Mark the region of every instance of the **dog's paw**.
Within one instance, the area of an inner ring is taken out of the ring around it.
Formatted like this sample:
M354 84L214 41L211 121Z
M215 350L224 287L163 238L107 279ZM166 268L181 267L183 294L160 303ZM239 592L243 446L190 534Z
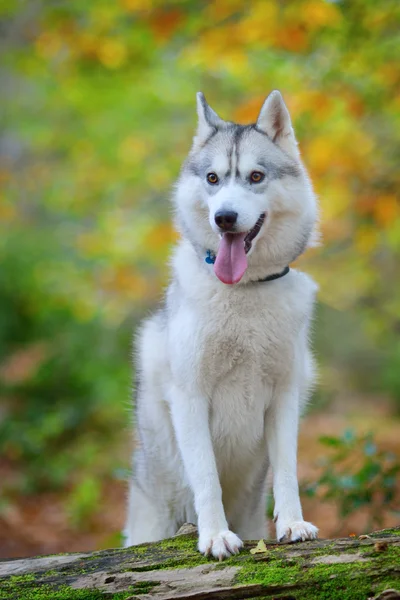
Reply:
M234 533L228 530L224 530L213 535L208 533L200 535L198 546L199 551L206 556L212 556L222 561L223 559L235 554L238 554L243 545L243 543L239 537Z
M303 521L285 522L279 523L278 519L276 531L278 542L293 543L303 541L316 539L318 536L318 528L308 522Z

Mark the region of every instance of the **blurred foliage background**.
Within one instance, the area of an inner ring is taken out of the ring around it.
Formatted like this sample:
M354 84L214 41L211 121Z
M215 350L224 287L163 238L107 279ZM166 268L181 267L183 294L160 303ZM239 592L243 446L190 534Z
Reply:
M188 151L195 126L195 91L202 90L221 117L246 123L254 120L265 96L274 88L281 89L291 113L302 153L320 199L323 246L309 252L298 264L314 276L321 287L314 342L322 376L313 409L329 411L338 399L362 414L365 398L374 397L374 404L384 405L398 432L400 407L400 222L398 192L400 185L400 5L398 0L266 0L170 1L149 0L43 1L3 0L0 4L1 57L0 224L0 473L4 485L0 509L0 533L8 542L8 554L29 552L28 532L23 546L13 546L10 541L34 519L41 503L46 509L47 526L63 521L61 542L31 546L35 550L71 550L75 546L65 531L94 531L96 515L105 523L104 514L118 506L118 517L107 529L116 532L123 519L123 480L128 463L131 380L131 339L136 321L154 307L168 278L167 259L174 239L169 202L171 186ZM118 539L102 537L80 545L91 547ZM51 517L57 505L65 517Z

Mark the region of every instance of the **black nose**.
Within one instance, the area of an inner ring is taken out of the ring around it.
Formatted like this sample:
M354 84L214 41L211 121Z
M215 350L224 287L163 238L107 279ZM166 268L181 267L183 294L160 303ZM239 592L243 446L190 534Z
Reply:
M225 231L229 231L233 229L237 221L238 213L231 211L227 211L221 210L216 212L215 217L215 222L219 228Z

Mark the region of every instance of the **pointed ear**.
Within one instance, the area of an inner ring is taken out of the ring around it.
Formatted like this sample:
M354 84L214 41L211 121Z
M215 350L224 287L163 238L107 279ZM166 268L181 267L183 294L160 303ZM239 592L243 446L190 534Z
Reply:
M225 121L221 119L213 109L208 105L204 96L201 92L197 92L197 99L198 127L196 136L194 140L196 144L204 142L212 133L215 130L224 126L225 125Z
M269 136L273 142L290 154L298 157L298 153L297 144L291 122L290 116L281 94L278 90L273 90L265 101L260 111L256 124L258 128Z

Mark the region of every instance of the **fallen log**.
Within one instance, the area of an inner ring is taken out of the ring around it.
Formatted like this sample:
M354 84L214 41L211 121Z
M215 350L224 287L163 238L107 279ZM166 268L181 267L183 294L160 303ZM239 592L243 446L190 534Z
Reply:
M266 549L251 554L258 542L247 542L240 554L221 563L201 556L196 549L196 533L193 526L188 525L175 537L161 542L141 545L124 549L114 549L90 553L69 554L0 561L0 600L137 600L153 599L162 600L261 599L304 600L366 600L372 598L383 600L400 599L400 527L374 532L367 536L312 541L290 545L266 542Z

